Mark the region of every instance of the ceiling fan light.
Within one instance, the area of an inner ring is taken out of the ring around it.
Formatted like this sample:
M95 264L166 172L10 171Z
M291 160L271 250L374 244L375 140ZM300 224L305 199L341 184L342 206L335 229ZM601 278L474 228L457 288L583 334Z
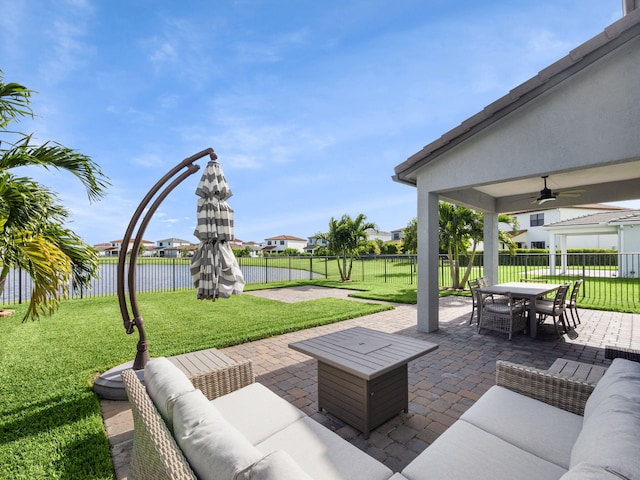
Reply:
M556 197L551 195L552 196L542 196L537 199L538 204L541 205L549 201L555 201L556 199Z

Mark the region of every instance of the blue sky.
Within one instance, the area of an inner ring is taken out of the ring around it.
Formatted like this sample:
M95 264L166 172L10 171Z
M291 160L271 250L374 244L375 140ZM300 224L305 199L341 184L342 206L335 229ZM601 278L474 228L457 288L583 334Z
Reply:
M55 190L74 216L71 226L90 245L122 238L132 214L150 187L178 162L210 146L216 151L234 195L228 202L235 211L236 238L256 241L282 234L306 237L327 229L330 218L363 213L382 230L403 228L416 214L416 189L392 182L393 168L418 150L604 29L622 15L621 0L455 1L448 0L280 1L56 0L13 0L0 14L0 65L6 82L18 82L38 92L32 106L39 117L18 125L41 141L54 140L92 157L113 182L105 199L90 205L80 184L67 174L29 170L29 174ZM194 241L197 174L186 179L162 204L143 237L149 240L176 237Z

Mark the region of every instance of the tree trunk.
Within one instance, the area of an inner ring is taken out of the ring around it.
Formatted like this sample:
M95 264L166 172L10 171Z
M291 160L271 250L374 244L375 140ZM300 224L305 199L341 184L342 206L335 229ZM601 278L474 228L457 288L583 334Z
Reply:
M337 255L336 259L340 275L341 281L343 281L344 276L341 264L341 257Z
M349 280L349 277L347 271L347 252L343 250L342 257L343 265L341 275L341 281L345 282L345 281Z
M10 269L5 265L4 265L0 273L0 296L3 294L6 282L6 279L8 275Z
M470 259L468 264L461 282L462 286L460 287L464 289L469 279L474 263L476 251L476 246L474 241L474 245L471 254Z
M457 252L449 246L448 251L448 256L450 269L451 281L451 285L454 289L458 288L458 279L459 273Z

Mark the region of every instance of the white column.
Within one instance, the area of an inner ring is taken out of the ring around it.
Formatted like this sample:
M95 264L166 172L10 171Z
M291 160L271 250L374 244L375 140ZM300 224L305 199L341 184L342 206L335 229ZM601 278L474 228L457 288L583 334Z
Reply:
M563 233L560 237L561 259L561 274L566 275L567 273L568 262L567 249L567 235Z
M418 188L418 203L417 207L418 217L418 285L417 318L417 330L423 332L436 332L439 328L439 287L438 283L439 219L439 198L437 194L425 192Z
M499 225L497 213L484 213L484 230L483 234L484 252L484 274L489 278L489 282L492 284L498 283L498 264L499 256L498 227Z
M555 234L552 232L550 232L549 243L549 259L550 275L556 275L556 257Z

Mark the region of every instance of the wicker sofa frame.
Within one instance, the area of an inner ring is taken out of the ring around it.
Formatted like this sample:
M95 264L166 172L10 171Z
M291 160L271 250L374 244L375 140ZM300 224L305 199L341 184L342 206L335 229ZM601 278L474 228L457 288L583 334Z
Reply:
M134 421L134 443L129 478L133 480L196 480L197 478L158 412L137 374L132 369L121 373L128 394ZM547 371L499 360L496 364L496 384L535 399L579 415L583 415L585 403L595 386L594 384L553 374ZM253 368L250 361L240 363L201 374L191 379L195 387L201 389L210 400L239 389L254 382Z
M198 480L149 396L145 387L134 370L122 371L122 377L132 411L134 423L134 440L132 458L128 478L132 480ZM190 377L191 382L211 400L241 388L254 382L254 373L251 361L246 361L237 364Z

